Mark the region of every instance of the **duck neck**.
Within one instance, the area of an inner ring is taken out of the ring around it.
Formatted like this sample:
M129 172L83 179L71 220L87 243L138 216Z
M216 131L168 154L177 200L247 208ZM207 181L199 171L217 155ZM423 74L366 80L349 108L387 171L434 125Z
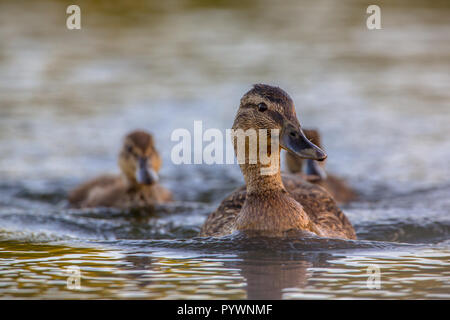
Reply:
M290 195L286 190L283 184L279 164L274 174L260 174L263 167L259 164L242 164L241 167L246 183L246 199L241 210L236 219L236 229L241 231L262 232L263 235L273 236L279 236L290 230L304 230L317 233L317 231L301 205L294 199Z
M241 164L240 166L243 173L246 184L246 189L248 194L258 193L265 192L281 192L285 191L281 176L279 161L277 168L274 168L272 172L268 174L264 173L268 171L268 167L260 165L259 163L255 164Z

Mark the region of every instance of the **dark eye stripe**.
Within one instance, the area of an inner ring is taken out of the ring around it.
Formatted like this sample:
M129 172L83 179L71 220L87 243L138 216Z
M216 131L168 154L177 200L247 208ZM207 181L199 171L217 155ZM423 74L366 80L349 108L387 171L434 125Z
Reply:
M284 117L277 111L273 110L266 110L266 114L272 119L276 122L281 125L283 125L284 121Z
M244 105L243 104L242 108L251 108L255 107L255 104L251 103L248 103Z
M266 114L270 117L276 122L281 125L283 125L285 118L280 112L274 110L268 109L265 111L265 115ZM244 105L243 104L242 108L254 108L259 106L253 103L248 103Z

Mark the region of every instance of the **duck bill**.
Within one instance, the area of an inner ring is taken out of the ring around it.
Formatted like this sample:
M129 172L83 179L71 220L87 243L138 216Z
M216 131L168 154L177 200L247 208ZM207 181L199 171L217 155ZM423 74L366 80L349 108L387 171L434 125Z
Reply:
M314 160L309 159L307 160L306 161L307 165L306 166L306 174L309 175L317 176L319 179L320 180L326 180L327 178L327 174L326 172L318 162Z
M292 125L289 124L282 129L280 140L281 147L294 154L304 159L308 159L321 161L325 160L327 156L325 152L313 143L308 139L300 128L296 128Z
M158 180L158 175L153 169L149 167L147 158L141 158L140 157L138 166L136 170L136 181L140 184L150 185L156 183Z

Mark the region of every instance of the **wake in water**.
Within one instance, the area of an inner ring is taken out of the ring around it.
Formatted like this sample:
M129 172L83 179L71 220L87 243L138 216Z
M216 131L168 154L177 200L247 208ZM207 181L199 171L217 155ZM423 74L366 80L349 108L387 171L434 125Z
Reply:
M449 218L450 202L446 195L450 194L450 187L444 187L422 190L377 201L363 199L348 206L345 210L354 225L358 235L358 241L326 239L302 235L280 239L257 237L248 237L242 234L235 234L220 239L210 238L196 238L204 219L216 206L195 202L178 202L146 208L129 210L122 210L107 208L83 209L67 209L65 201L65 193L58 187L47 192L31 190L23 187L13 187L3 185L0 200L0 239L5 240L38 241L37 242L74 240L85 241L111 241L116 244L136 244L159 248L180 248L200 250L262 250L270 248L274 250L331 250L361 248L390 248L402 243L439 243L448 239L450 232L450 222Z

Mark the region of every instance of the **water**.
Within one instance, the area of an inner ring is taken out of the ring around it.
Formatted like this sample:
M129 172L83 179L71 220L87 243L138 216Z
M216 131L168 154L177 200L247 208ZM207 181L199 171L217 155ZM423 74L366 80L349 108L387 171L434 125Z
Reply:
M365 26L365 3L361 1L327 1L311 2L286 1L275 6L271 1L227 2L177 1L126 3L82 2L82 31L68 31L65 27L65 1L1 1L0 8L0 298L117 298L172 299L215 298L233 299L256 298L450 298L450 162L450 71L450 7L447 2L408 1L382 4L382 30L368 31ZM170 133L177 128L193 129L193 120L203 120L204 128L230 128L241 95L257 81L280 85L293 96L300 121L305 127L320 127L328 157L329 170L346 178L362 195L360 200L343 208L356 228L359 241L296 239L248 241L236 235L220 240L195 238L203 221L225 195L244 182L237 166L205 165L175 166L170 160ZM85 179L104 172L117 172L116 157L123 134L138 127L153 131L164 161L161 182L174 193L177 202L146 214L113 210L71 210L66 208L66 192ZM68 267L78 266L82 276L80 290L67 289ZM381 289L368 288L369 272L375 265L380 271Z

